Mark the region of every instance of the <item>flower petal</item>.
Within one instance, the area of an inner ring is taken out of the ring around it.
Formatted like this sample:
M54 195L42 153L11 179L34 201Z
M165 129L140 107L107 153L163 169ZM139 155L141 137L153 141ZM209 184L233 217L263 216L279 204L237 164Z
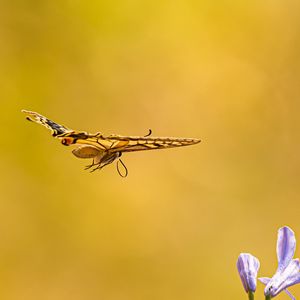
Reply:
M260 264L257 258L252 255L248 253L241 253L238 258L237 265L238 271L243 285L245 290L248 294L249 291L255 292L256 288L257 274Z
M296 246L296 241L294 233L289 227L286 226L281 228L278 231L277 248L278 268L278 269L282 271L288 266L294 255Z
M265 295L269 295L272 297L274 297L284 290L288 287L296 284L300 282L300 264L299 259L293 259L286 268L282 271L278 270L268 283L265 288Z
M262 277L258 278L259 281L266 285L268 284L271 279L272 278L265 277Z
M300 264L299 259L293 259L286 269L284 271L281 276L281 277L284 281L284 284L285 288L296 284L300 282Z

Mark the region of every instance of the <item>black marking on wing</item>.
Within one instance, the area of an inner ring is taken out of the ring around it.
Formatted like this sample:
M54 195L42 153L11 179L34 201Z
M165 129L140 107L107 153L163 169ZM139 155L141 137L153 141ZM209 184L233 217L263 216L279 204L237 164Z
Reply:
M65 133L68 129L62 125L58 124L53 121L49 120L50 119L45 118L45 122L53 131L52 136L56 137L57 136Z
M52 136L56 137L57 136L64 134L68 132L72 132L73 131L64 126L56 123L53 121L35 112L24 110L21 111L29 115L25 118L30 121L35 122L44 126L52 131Z

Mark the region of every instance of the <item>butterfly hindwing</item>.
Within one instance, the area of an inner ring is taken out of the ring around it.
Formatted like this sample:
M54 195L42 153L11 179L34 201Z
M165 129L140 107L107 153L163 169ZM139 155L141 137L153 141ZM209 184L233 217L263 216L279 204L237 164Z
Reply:
M103 151L93 146L86 145L82 145L72 150L72 152L76 157L81 158L93 158L99 156Z
M21 111L29 115L28 117L27 115L27 120L34 122L35 122L44 126L52 131L52 135L55 137L62 134L73 131L64 126L56 123L49 119L35 112L24 110Z

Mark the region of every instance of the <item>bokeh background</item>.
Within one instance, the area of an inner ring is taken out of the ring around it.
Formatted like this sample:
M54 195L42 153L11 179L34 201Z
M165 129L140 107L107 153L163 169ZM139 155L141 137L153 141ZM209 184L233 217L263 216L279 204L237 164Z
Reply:
M0 192L0 298L12 300L56 299L156 300L236 299L246 298L236 270L236 262L239 252L251 252L261 260L260 276L272 276L277 265L275 248L278 228L289 224L300 240L300 157L300 2L291 0L259 1L203 1L129 0L117 1L49 0L5 1L0 2L1 157ZM125 179L119 177L113 165L91 175L83 169L87 162L77 159L42 127L26 121L20 109L34 110L70 128L108 134L145 135L151 127L154 136L199 137L203 142L195 146L161 151L130 153L123 157L130 175ZM263 299L263 286L259 282L256 299ZM296 297L300 297L300 285L290 289ZM277 299L288 299L283 293Z

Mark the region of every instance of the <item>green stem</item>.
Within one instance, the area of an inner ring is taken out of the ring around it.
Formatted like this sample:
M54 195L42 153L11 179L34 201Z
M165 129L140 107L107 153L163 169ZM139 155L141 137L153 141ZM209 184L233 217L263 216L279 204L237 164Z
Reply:
M249 290L248 295L249 300L254 300L254 292L250 291Z
M270 295L266 295L265 298L265 300L271 300L271 296Z

